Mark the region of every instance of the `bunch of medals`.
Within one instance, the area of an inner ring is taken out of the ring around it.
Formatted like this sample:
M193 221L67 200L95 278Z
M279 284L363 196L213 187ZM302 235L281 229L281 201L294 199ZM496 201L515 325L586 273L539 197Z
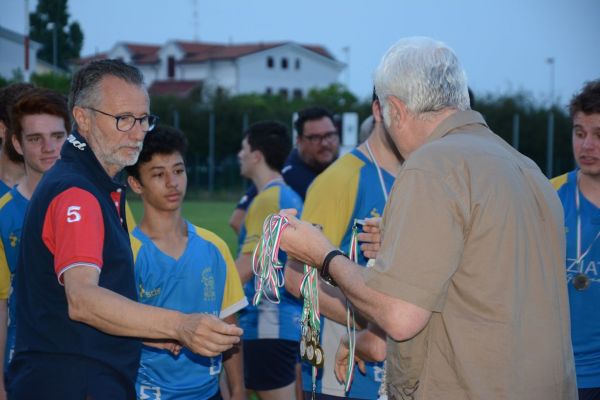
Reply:
M318 273L316 269L304 264L304 275L301 283L300 290L304 300L301 322L301 329L302 335L300 343L300 352L301 358L312 365L312 398L316 398L316 384L317 368L322 368L324 361L324 353L319 341L320 331L320 318L318 294Z
M279 288L283 287L285 283L282 263L278 260L278 254L281 235L283 231L289 223L286 217L276 214L271 214L265 220L263 226L263 232L261 238L254 251L252 261L253 272L255 276L255 294L253 300L254 307L259 304L263 296L269 301L276 304L280 303L280 297Z
M319 334L320 336L320 319L318 293L318 277L317 270L307 265L304 265L304 274L300 289L302 295L304 300L301 322L301 329L302 335L300 343L300 354L302 359L307 361L315 368L322 368L324 360L324 352L320 345Z

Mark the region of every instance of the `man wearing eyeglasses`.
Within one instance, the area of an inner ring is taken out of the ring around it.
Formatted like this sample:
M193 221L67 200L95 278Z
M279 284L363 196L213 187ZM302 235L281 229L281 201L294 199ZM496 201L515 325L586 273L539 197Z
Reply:
M28 399L42 397L49 399L135 399L134 381L139 364L141 345L139 338L145 338L157 347L179 352L180 344L204 356L216 356L236 344L243 330L206 314L186 314L137 303L132 254L124 212L125 188L113 180L118 172L137 161L145 135L154 128L157 118L149 113L149 101L141 73L137 69L117 60L101 60L86 65L74 75L68 102L76 125L62 150L60 160L44 175L31 199L22 233L16 285L18 331L14 358L9 368L10 379L9 398Z

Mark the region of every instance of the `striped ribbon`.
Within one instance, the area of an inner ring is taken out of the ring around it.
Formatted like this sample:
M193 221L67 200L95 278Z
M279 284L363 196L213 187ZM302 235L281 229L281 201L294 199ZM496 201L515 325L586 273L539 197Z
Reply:
M278 259L278 255L281 237L283 231L289 224L287 218L277 214L271 214L264 220L261 239L258 243L254 251L252 261L253 272L255 276L255 294L253 298L253 305L258 305L263 297L269 301L278 304L280 301L280 288L285 285L283 265Z

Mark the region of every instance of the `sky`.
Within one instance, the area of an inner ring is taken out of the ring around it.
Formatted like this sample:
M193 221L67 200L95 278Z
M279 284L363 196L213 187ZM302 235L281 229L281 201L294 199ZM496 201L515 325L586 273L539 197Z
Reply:
M538 104L549 104L553 86L555 102L564 106L585 81L600 78L600 0L323 0L304 0L295 2L288 0L105 0L99 1L69 0L71 19L79 22L85 35L82 56L108 50L118 41L139 43L162 44L169 40L198 40L221 43L238 43L284 41L323 45L339 60L347 64L348 68L340 74L340 82L346 84L355 95L363 99L370 95L373 73L386 50L400 38L410 36L428 36L444 42L455 50L466 71L470 86L478 97L487 94L511 94L521 90L530 94ZM24 29L24 0L0 0L0 26L19 31ZM29 0L29 7L33 10L38 1ZM554 58L554 64L547 63L549 58Z

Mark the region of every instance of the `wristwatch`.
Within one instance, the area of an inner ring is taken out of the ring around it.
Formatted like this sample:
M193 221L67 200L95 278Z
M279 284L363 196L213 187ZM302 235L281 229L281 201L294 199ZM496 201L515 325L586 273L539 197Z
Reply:
M340 255L346 257L345 253L338 249L334 249L329 252L325 257L321 268L320 275L324 282L334 287L337 287L337 284L333 278L329 273L329 266L333 258Z

